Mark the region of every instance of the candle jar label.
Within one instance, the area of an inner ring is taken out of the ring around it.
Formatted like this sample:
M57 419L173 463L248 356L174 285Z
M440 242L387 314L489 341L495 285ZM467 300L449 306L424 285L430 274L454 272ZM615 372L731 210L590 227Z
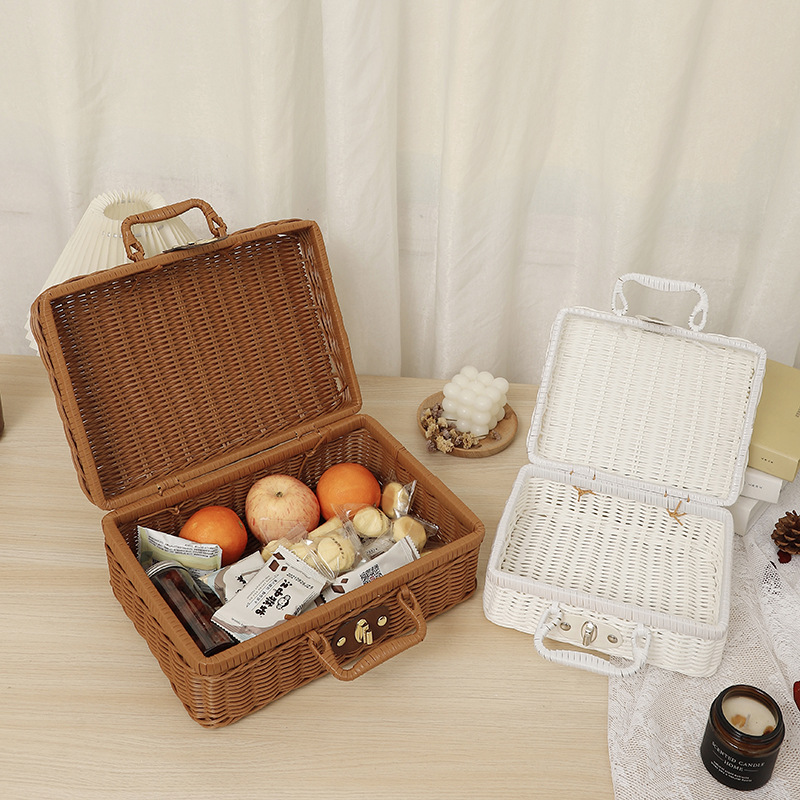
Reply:
M714 737L713 733L707 730L701 749L701 753L704 763L709 771L718 781L732 788L745 789L754 789L764 785L769 779L772 773L777 756L777 751L764 758L759 758L743 756L729 750Z
M711 775L719 782L734 789L747 790L759 788L768 782L772 774L784 734L783 720L777 704L766 694L755 688L742 685L728 688L721 693L712 704L700 750L702 761ZM739 716L745 718L740 724Z

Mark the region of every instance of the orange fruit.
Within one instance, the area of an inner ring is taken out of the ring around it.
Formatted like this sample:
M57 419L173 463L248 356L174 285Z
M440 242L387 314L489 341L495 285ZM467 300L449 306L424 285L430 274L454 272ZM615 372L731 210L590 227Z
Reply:
M206 544L218 544L222 549L222 565L226 566L238 560L244 552L247 542L247 531L241 519L232 509L222 506L205 506L192 514L184 524L180 532L180 537L196 542Z
M380 484L373 474L364 466L353 462L341 462L330 467L322 474L317 484L316 492L322 515L327 520L336 516L337 509L353 512L368 505L377 505L381 498Z

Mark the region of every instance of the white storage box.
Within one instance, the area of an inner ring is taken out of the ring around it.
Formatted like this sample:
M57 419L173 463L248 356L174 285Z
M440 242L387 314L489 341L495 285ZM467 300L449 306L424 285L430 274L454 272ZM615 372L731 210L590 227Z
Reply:
M749 342L702 332L709 306L704 290L695 284L629 273L616 281L611 314L582 308L561 310L554 325L527 443L530 463L520 469L500 522L489 560L484 593L484 611L489 621L534 635L535 648L546 659L606 674L631 674L647 663L693 676L713 675L719 665L728 630L733 524L728 509L741 490L766 360L765 350ZM700 298L685 329L629 316L623 288L628 279L665 292L696 291ZM548 648L545 638L578 646L573 648ZM604 655L624 658L622 666L612 665Z

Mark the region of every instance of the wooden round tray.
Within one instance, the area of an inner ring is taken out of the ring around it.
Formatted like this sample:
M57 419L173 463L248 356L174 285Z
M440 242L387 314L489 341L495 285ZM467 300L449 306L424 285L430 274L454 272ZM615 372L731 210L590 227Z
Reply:
M481 458L490 456L500 452L509 446L516 435L518 424L517 416L509 404L505 404L505 417L498 422L494 430L499 437L486 436L480 440L480 445L467 449L456 447L448 454L459 457L468 458ZM425 433L421 420L424 410L442 402L444 398L443 392L440 391L426 398L419 406L417 412L417 421L420 432Z

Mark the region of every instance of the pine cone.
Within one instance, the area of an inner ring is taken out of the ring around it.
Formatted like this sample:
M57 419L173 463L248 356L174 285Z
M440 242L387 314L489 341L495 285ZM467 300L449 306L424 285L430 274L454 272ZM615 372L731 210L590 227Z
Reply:
M779 551L791 554L796 554L800 553L800 517L795 510L787 513L777 521L772 537Z

